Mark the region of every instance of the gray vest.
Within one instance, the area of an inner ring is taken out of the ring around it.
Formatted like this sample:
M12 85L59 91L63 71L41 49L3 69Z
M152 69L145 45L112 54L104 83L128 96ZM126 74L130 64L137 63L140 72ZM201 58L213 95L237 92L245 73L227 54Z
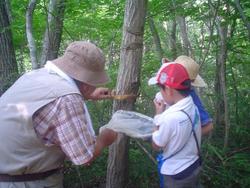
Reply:
M80 94L78 89L68 83L67 81L56 74L50 73L44 68L35 70L25 74L16 81L0 98L0 173L13 175L34 173L46 171L60 167L63 163L65 155L59 147L55 146L47 147L42 142L37 136L33 128L32 117L37 110L49 103L64 95L75 93Z

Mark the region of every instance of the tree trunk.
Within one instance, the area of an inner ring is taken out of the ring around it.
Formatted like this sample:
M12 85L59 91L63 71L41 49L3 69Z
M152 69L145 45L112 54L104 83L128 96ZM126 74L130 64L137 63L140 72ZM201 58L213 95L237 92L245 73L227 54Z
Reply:
M208 24L209 34L209 38L207 47L203 50L201 52L200 59L202 59L200 65L200 70L201 68L205 62L206 59L209 53L211 45L213 41L214 32L214 28L218 12L219 7L219 3L216 8L216 9L213 8L212 10L213 16L210 17L213 17L209 23Z
M12 16L11 9L10 0L5 0L5 4L8 17L10 24L12 21Z
M182 41L183 41L184 51L185 55L189 56L193 58L194 58L194 55L192 51L192 47L188 37L187 31L186 20L185 22L185 17L181 16L178 16L177 19L180 29L181 33Z
M240 120L239 115L239 91L236 79L235 73L233 69L234 68L232 64L232 63L229 64L230 68L230 71L232 75L231 74L232 78L232 86L234 90L235 96L235 118L236 124L239 124L239 118Z
M148 21L151 33L152 33L153 38L156 50L156 52L158 56L159 61L160 63L163 57L163 50L162 50L160 38L158 33L153 19L149 13L148 15Z
M123 31L123 38L121 48L121 56L120 54L121 63L119 69L119 75L118 73L116 92L119 94L137 94L139 89L140 81L140 70L142 57L143 47L143 36L144 30L147 0L127 0L126 3ZM110 145L109 153L106 184L106 188L121 188L125 187L128 180L128 150L129 138L124 135L119 135L117 140L111 147ZM120 109L129 110L133 110L135 100L114 101L113 111Z
M115 38L117 34L117 32L114 32L112 35L112 37L110 41L109 47L108 60L107 65L109 69L110 65L112 65L114 61L114 57L116 52L115 51L116 47L115 46Z
M36 6L36 0L30 0L29 4L27 8L26 15L26 33L27 37L28 45L30 52L30 56L32 65L32 69L35 69L39 67L37 60L37 53L35 41L33 37L33 27L32 23L33 13Z
M230 126L228 116L228 105L226 91L226 79L225 72L226 68L227 48L226 42L227 38L227 33L228 29L226 24L224 23L218 23L218 27L219 43L219 49L216 62L217 68L217 77L216 92L218 93L216 113L216 121L217 125L221 125L225 127L224 147L225 149L228 145L229 129Z
M60 45L63 28L63 22L65 6L65 0L50 0L48 8L48 12L47 25L46 30L44 35L42 52L41 55L40 64L41 66L45 64L47 60L52 60L58 57L58 53Z
M9 19L7 10L6 9L5 0L0 0L0 96L2 95L5 90L9 87L16 78L18 75L18 70L15 53L13 43L12 34L11 32Z
M234 2L238 11L239 11L241 18L247 29L248 33L249 41L250 39L250 21L249 20L244 13L244 12L240 4L240 1L238 0L234 0Z
M174 18L171 22L171 26L170 37L170 41L169 39L170 43L170 48L172 55L173 59L176 59L177 57L177 53L176 38L176 24L177 26L176 21L176 19Z

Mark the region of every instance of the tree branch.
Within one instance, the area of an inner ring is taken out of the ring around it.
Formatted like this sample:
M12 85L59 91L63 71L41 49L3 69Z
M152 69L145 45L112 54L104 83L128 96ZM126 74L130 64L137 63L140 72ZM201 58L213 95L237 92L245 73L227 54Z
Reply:
M137 140L135 140L136 143L144 152L155 165L157 165L157 161L155 159L151 154L152 153L148 153L150 152Z

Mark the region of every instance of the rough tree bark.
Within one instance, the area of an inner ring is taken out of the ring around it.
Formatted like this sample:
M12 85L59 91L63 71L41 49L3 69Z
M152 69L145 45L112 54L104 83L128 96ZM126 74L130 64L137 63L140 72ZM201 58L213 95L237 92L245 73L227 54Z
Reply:
M11 0L5 0L5 4L8 17L10 24L12 21L12 16L11 10L10 6L11 8L10 1Z
M8 13L6 9L5 0L0 0L0 97L4 91L12 84L12 81L14 81L18 75L18 70L15 53L13 43L12 34L11 32L9 18Z
M143 47L143 37L145 21L146 12L147 0L127 0L126 3L124 20L123 31L123 39L122 41L120 58L121 60L117 82L116 90L118 94L137 94L139 89L140 81L140 70L142 57ZM109 149L109 153L107 173L106 186L108 188L121 188L125 187L128 179L128 150L129 138L124 135L119 135L117 140ZM135 100L126 101L114 101L113 111L120 109L129 110L133 109Z
M163 52L160 39L158 32L153 19L149 13L148 14L148 21L151 33L152 33L153 38L156 50L156 52L158 56L159 61L161 62L161 60L163 57Z
M33 27L32 23L33 13L36 6L36 0L30 0L29 4L27 8L26 15L26 33L27 37L28 45L30 52L30 56L32 65L32 69L37 69L39 67L37 59L37 53L35 41L33 37Z
M45 64L47 60L52 60L56 58L57 58L60 45L63 28L63 24L65 5L65 0L50 0L47 13L48 14L47 21L47 25L46 30L44 35L42 52L41 55L40 64L41 66Z

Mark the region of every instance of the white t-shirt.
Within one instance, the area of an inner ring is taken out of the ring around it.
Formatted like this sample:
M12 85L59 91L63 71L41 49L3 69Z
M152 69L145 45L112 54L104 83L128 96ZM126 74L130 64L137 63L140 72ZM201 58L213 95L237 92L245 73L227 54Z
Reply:
M194 137L191 133L192 129L192 125L188 117L185 113L179 110L183 110L188 113L192 120L196 124L194 128L197 136L199 145L201 140L201 125L198 110L194 104L190 95L171 106L162 113L154 117L155 124L159 126L159 130L154 132L152 138L155 144L163 149L163 155L164 159L168 158L163 164L161 169L161 173L167 175L174 175L184 170L192 164L198 159L198 151ZM169 157L174 154L175 156ZM181 147L183 149L180 151Z

